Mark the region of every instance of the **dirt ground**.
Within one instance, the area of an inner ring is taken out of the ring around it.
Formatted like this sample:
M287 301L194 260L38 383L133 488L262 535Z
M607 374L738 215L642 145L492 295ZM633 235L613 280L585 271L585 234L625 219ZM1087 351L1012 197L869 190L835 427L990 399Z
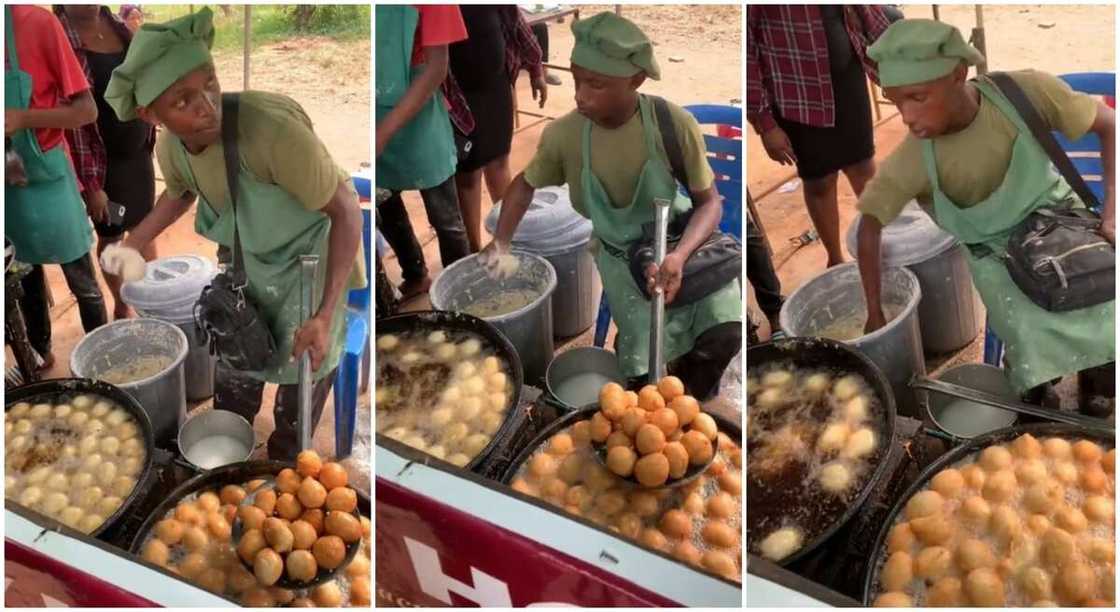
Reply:
M1113 6L1011 5L983 6L983 15L990 70L1007 70L1032 68L1056 74L1115 70L1114 39L1115 10ZM767 157L760 140L752 129L748 129L747 160L747 180L773 251L784 294L788 295L803 283L823 271L826 258L824 249L818 240L797 250L789 241L811 228L800 184L788 193L782 186L796 178L794 168L780 165ZM907 131L891 105L885 104L880 107L882 115L875 129L876 159L880 161L898 145ZM940 18L958 27L967 35L977 22L973 5L940 7ZM842 237L856 215L856 197L843 177L839 182L839 197ZM978 361L982 351L982 336L969 347L945 360L941 367L964 361ZM932 8L927 5L907 5L902 8L908 17L932 17ZM749 302L757 320L762 320L752 293Z
M251 89L284 93L300 102L312 120L316 131L338 164L344 168L355 170L370 160L370 44L368 40L341 44L327 38L305 37L254 49L251 58ZM56 364L44 377L53 378L70 376L69 355L83 335L74 298L69 292L58 266L47 266L47 275L54 301L52 312L54 349ZM194 214L192 210L156 240L159 255L196 254L216 258L216 246L194 232ZM368 394L359 400L359 426L352 457L347 462L356 481L368 490L370 423ZM241 51L221 53L214 58L223 91L243 90ZM314 438L315 449L327 456L334 456L333 397L325 408ZM272 417L275 387L268 385L263 406L254 425L257 432L258 444L263 444L274 428ZM102 284L107 306L112 311L111 297L106 286ZM163 189L157 164L157 195ZM210 401L193 407L197 410L209 409Z
M739 6L624 5L621 14L637 23L653 40L662 75L659 81L647 80L641 91L663 96L681 105L698 103L731 104L740 102L743 67L741 61L742 10ZM522 73L517 82L517 101L519 110L546 115L542 118L521 114L515 131L510 158L510 171L515 175L525 168L535 152L542 130L550 119L562 116L575 108L574 91L570 74L566 72L573 43L569 18L562 23L549 22L550 54L548 62L562 81L562 85L549 87L547 103L542 111L533 100L526 75ZM435 278L442 269L434 232L428 224L418 192L408 192L403 196L415 231L424 250L430 275ZM395 283L400 283L400 268L391 250L383 261L390 279ZM592 341L593 329L556 348L587 345ZM404 305L405 310L419 310L431 308L427 296L421 296ZM614 5L585 5L580 7L584 18L605 10L614 10ZM484 185L483 218L492 207ZM483 245L489 242L490 236L483 227Z

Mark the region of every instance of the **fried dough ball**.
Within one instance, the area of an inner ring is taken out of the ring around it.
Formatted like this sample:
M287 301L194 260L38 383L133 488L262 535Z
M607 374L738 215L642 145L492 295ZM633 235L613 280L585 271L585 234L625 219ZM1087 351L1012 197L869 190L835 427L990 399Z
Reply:
M701 565L708 570L727 579L736 581L741 579L741 574L732 556L720 551L710 550L704 552L701 558Z
M967 485L971 488L978 490L982 489L986 480L987 476L982 467L976 464L970 464L961 469L962 476L963 476Z
M861 428L850 435L841 453L841 456L848 459L857 459L865 456L873 452L876 446L876 439L873 431L869 428Z
M936 580L944 576L952 569L953 559L952 554L947 548L940 546L930 546L921 550L915 560L914 573L918 578L929 580Z
M271 518L266 521L264 529L264 536L270 547L278 553L285 553L291 551L293 547L294 536L289 526L275 518Z
M300 485L297 494L300 503L306 508L320 508L324 505L329 490L321 483L313 478L305 478Z
M312 552L319 566L328 569L334 569L340 566L344 560L346 555L346 547L344 542L339 536L333 535L329 535L318 538L312 547Z
M963 587L960 579L953 577L945 577L935 582L928 590L926 596L926 603L935 607L960 607L964 605Z
M1096 589L1096 576L1092 567L1085 563L1075 562L1065 567L1058 576L1057 583L1058 588L1067 600L1074 602L1080 602L1089 598L1093 595Z
M911 528L918 539L928 545L932 545L941 544L949 540L953 533L953 526L944 516L938 515L933 515L914 519L910 521Z
M1079 475L1079 481L1081 488L1090 493L1104 493L1108 487L1108 477L1104 471L1100 467L1095 464L1091 464L1081 471Z
M182 541L183 545L190 551L195 552L201 552L209 545L210 539L206 531L199 527L193 525L187 527L184 531Z
M1013 453L1017 456L1024 459L1037 459L1041 457L1043 452L1043 444L1030 434L1028 433L1015 439L1010 445Z
M252 562L258 552L268 545L261 529L250 529L244 532L237 547L237 552L241 559L247 562Z
M1082 508L1086 517L1095 522L1105 524L1111 523L1114 519L1114 504L1112 500L1106 497L1093 495L1086 498Z
M208 560L202 553L191 553L186 556L180 564L179 569L182 575L193 581L197 579L208 567Z
M659 501L656 496L649 492L636 490L630 493L628 503L630 511L642 517L646 517L651 516L657 513L659 509Z
M339 607L342 602L342 594L338 586L334 581L330 581L315 588L312 593L312 598L318 607Z
M292 548L296 550L306 550L311 548L318 536L314 526L310 523L304 520L297 520L292 522L289 528L292 535Z
M219 495L220 501L224 504L230 504L236 506L242 502L246 496L245 490L240 486L230 484L232 485L227 485L222 488Z
M1064 500L1065 492L1059 484L1052 482L1041 482L1030 486L1025 492L1023 498L1023 504L1025 508L1032 512L1047 515L1051 514Z
M353 579L350 586L350 591L351 599L350 604L354 606L369 606L371 598L369 576L362 576Z
M993 607L999 607L1005 604L1004 584L996 572L987 568L979 568L968 573L963 582L965 592L971 603L978 606Z
M286 569L288 577L292 580L303 582L308 582L315 578L318 573L318 565L313 554L307 550L295 550L288 555L286 561Z
M557 470L556 460L553 456L546 453L538 453L529 461L529 470L530 474L538 479L542 480L555 474Z
M302 513L304 509L296 497L291 493L283 493L278 497L275 509L276 514L281 517L290 521L298 518Z
M1060 438L1047 438L1043 443L1043 451L1046 456L1058 460L1068 460L1072 455L1072 446L1067 440Z
M352 489L348 487L340 487L331 490L327 495L326 506L328 510L332 510L349 513L353 512L357 506L357 499L356 492Z
M1073 559L1077 545L1072 535L1065 530L1055 527L1044 533L1041 539L1040 556L1043 562L1049 567L1058 568L1063 567Z
M1101 466L1104 471L1109 474L1113 474L1115 469L1116 461L1116 449L1111 449L1103 455L1101 462Z
M204 589L216 594L220 595L224 593L227 585L226 574L222 570L215 568L204 570L198 577L198 584Z
M265 512L260 508L256 506L240 506L238 509L238 515L244 527L248 529L262 529L266 516Z
M611 472L594 461L590 461L585 464L583 479L584 484L591 493L600 493L607 490L614 485L616 478Z
M680 441L688 453L691 465L703 465L711 461L714 455L712 440L699 431L692 430L683 434Z
M665 447L666 443L665 432L654 424L646 424L639 427L635 440L635 444L639 453L643 455L660 452Z
M639 541L646 546L658 550L664 550L668 545L668 541L665 535L659 530L655 528L647 528L643 529L639 537Z
M584 457L579 453L573 453L564 457L556 471L556 475L562 480L569 485L577 484L580 480L584 467Z
M980 568L991 568L996 566L996 560L994 554L988 544L981 540L972 538L963 541L959 546L957 552L957 562L961 569L966 572Z
M639 401L638 406L644 410L651 413L666 407L665 400L658 391L656 386L652 385L647 385L638 391L638 395Z
M273 607L276 603L272 595L267 588L253 588L242 595L241 603L246 607L255 608Z
M227 582L228 586L237 593L242 593L257 586L256 577L239 562L230 568L230 573Z
M611 421L604 415L600 412L596 412L590 420L589 431L591 440L597 443L604 443L612 432L612 428Z
M336 462L326 462L321 469L318 478L319 482L329 491L339 487L347 486L348 482L348 474L343 466Z
M993 508L989 526L991 533L1002 542L1010 542L1017 538L1022 531L1022 522L1018 513L1013 509L1004 505L1000 505Z
M818 438L817 443L817 449L823 453L838 452L846 445L850 432L849 426L845 423L834 423L827 426Z
M220 508L221 502L218 496L212 492L207 491L199 495L196 503L200 511L205 513L214 512Z
M964 477L958 469L948 468L942 470L931 479L930 488L942 497L948 499L953 499L962 493L965 486Z
M326 530L328 534L339 536L344 542L351 543L359 541L362 536L362 530L360 522L353 514L337 511L332 511L327 513L325 521Z
M920 492L912 497L907 503L905 509L907 518L912 520L918 518L941 514L944 504L944 500L941 494L933 490L926 490Z
M801 548L803 543L803 532L793 527L784 527L769 534L759 545L759 549L762 556L773 561L779 561L789 556Z
M253 565L255 575L260 584L266 586L270 586L276 583L283 571L284 567L284 563L279 554L275 551L269 548L264 548L259 551L254 558Z
M608 491L599 495L593 499L594 508L607 518L615 515L622 511L627 505L625 497L621 492L615 491Z
M892 553L902 551L909 551L916 539L910 527L909 523L897 523L889 532L887 542L888 552Z
M295 494L299 488L302 478L296 471L290 468L285 468L276 476L276 489L281 493L286 493Z
M182 539L184 534L184 524L173 518L167 518L158 522L155 528L155 535L168 546L178 544Z
M880 581L883 589L890 591L898 591L903 590L905 586L913 580L914 576L913 570L914 560L907 552L897 552L890 555L880 574Z
M990 472L997 472L1008 469L1012 463L1012 455L1007 449L999 445L986 447L980 454L979 463L984 469Z
M671 401L679 396L683 396L685 392L685 388L682 380L675 376L666 376L657 382L657 389L661 396L667 401Z
M1078 508L1067 506L1062 506L1055 514L1054 521L1057 526L1071 533L1078 533L1085 530L1088 526L1088 520L1084 514Z
M691 517L681 510L673 509L663 514L659 522L659 526L662 532L668 536L674 538L682 539L691 537L693 529L693 523Z
M699 413L695 418L691 424L691 430L701 432L710 440L714 442L718 435L718 428L713 417L705 413Z
M155 565L162 566L166 566L169 559L170 552L168 546L160 539L154 538L145 543L142 553L143 559Z
M638 482L647 487L655 487L663 484L668 480L670 464L666 456L660 453L654 453L646 455L637 461L634 466L634 475Z
M1027 598L1033 602L1052 599L1052 582L1051 575L1043 569L1038 567L1028 567L1021 572L1018 577L1018 581L1020 586Z
M1080 440L1072 444L1071 448L1073 456L1077 461L1084 463L1099 463L1104 453L1100 446L1088 440Z
M680 425L678 416L674 411L668 408L662 408L654 411L650 415L650 424L655 426L661 430L665 436L668 436L678 429ZM699 421L694 421L693 428L697 427Z
M681 540L673 547L672 555L677 559L683 562L693 565L700 565L702 561L702 554L700 550L688 540Z
M625 394L620 392L606 394L601 396L599 405L603 416L608 420L613 422L621 420L629 408Z
M707 500L706 511L706 515L713 518L725 519L731 517L737 511L737 506L732 496L725 492L715 494Z
M1027 520L1027 528L1035 535L1040 535L1044 533L1052 527L1052 523L1047 516L1040 514L1031 514Z
M268 490L262 490L256 493L253 503L254 505L262 510L266 516L271 516L274 511L277 498L276 492L270 489Z
M678 441L667 443L661 451L669 461L670 467L669 478L676 479L681 478L687 471L689 463L689 455L683 444Z
M633 443L629 437L622 431L615 431L609 435L606 441L605 446L608 450L619 446L629 448L633 446Z
M607 467L615 474L621 477L626 478L630 476L633 472L637 461L637 457L633 450L626 446L615 446L608 451L606 462Z
M731 527L725 522L718 520L708 520L701 529L701 534L705 542L712 546L723 548L729 548L738 546L739 540L739 532Z
M1078 482L1079 478L1079 472L1076 466L1071 461L1055 461L1052 469L1054 478L1064 485L1072 485Z
M691 425L700 413L700 407L699 403L694 397L686 395L682 395L670 400L668 405L669 409L676 413L680 426Z
M1014 473L1009 470L998 470L1000 471L991 472L982 490L984 497L990 501L998 503L1008 501L1015 495L1018 490L1018 485Z
M887 592L878 596L873 603L873 607L913 607L913 601L911 597L905 593L899 592Z
M1016 467L1015 472L1017 480L1024 485L1028 486L1042 482L1048 478L1048 472L1046 466L1041 460L1035 459L1021 461Z
M220 512L213 512L208 514L207 519L207 527L211 535L219 542L229 542L232 529L230 524Z

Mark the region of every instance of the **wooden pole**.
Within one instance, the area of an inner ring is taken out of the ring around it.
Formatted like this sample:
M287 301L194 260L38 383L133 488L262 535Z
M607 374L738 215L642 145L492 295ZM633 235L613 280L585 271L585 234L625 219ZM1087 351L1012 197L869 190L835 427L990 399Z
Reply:
M243 48L243 90L248 91L250 87L251 61L250 57L251 45L251 5L244 5Z
M988 72L989 57L986 48L985 31L983 17L983 7L980 5L974 5L976 20L976 26L972 32L971 42L984 57L984 61L977 66L977 74L984 74Z

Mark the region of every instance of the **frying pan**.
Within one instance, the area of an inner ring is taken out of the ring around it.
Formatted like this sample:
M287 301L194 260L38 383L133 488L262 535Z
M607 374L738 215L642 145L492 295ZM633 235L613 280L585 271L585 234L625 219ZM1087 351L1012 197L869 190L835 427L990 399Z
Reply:
M490 455L520 422L515 416L521 398L523 379L523 370L517 351L509 340L491 324L479 318L463 313L444 311L423 311L396 315L376 320L376 335L390 334L425 333L437 331L466 332L483 338L485 342L509 367L508 376L511 391L506 413L502 423L486 447L463 468L475 472L485 465ZM384 439L381 434L377 434L378 444Z
M140 472L136 476L137 484L123 501L120 507L89 535L95 538L108 531L127 516L131 506L142 494L141 487L147 480L151 469L154 450L154 435L151 423L147 414L133 397L119 388L104 382L78 378L44 380L13 388L5 391L5 411L9 410L13 405L20 402L37 403L54 403L61 396L93 395L113 401L127 411L137 424L144 444L145 456ZM46 522L58 522L52 518L40 515Z
M886 539L898 516L912 496L924 489L931 479L943 469L989 446L1011 441L1020 436L1028 433L1038 438L1051 437L1077 438L1093 440L1108 448L1115 447L1115 436L1096 430L1088 430L1068 424L1052 423L1018 425L986 433L950 450L928 466L898 500L888 514L871 549L875 554L869 558L864 584L863 603L866 607L871 605L880 569L885 559L884 555Z
M873 456L869 460L875 467L858 492L841 512L821 531L806 541L799 550L776 563L783 566L787 566L806 556L826 541L851 519L886 472L888 463L885 459L894 447L896 412L896 405L889 381L874 363L860 352L843 343L823 338L795 337L781 339L750 347L747 353L748 367L752 369L769 364L781 363L799 369L830 370L859 375L865 380L878 400L882 414L878 424L877 438L880 442ZM747 504L749 508L751 491L748 460ZM750 526L748 522L747 531L748 548L750 540Z

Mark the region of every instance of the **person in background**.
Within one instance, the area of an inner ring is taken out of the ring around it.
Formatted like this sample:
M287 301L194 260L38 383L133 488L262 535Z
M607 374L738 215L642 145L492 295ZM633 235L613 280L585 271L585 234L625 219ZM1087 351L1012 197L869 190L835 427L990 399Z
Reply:
M121 122L138 118L164 127L155 150L166 185L153 210L130 232L120 247L107 248L100 261L107 272L118 274L138 258L138 252L194 207L196 233L219 244L228 266L236 229L243 252L243 270L247 277L246 294L277 345L273 360L258 371L238 371L219 361L215 376L214 409L233 411L252 423L261 406L266 382L278 385L274 411L276 427L267 444L270 459L292 461L300 450L297 423L299 407L298 358L309 353L313 373L311 430L315 429L333 384L344 343L346 292L367 285L361 237L362 215L349 173L336 164L301 105L283 94L248 90L237 94L238 196L234 215L224 154L224 100L210 51L215 36L209 7L163 24L145 24L137 33L122 64L114 72L104 96ZM300 260L303 255L318 255L320 269L313 292L317 303L307 319L302 316L302 278Z
M16 260L32 265L32 269L22 280L23 295L19 304L26 320L29 342L42 358L41 369L49 369L56 361L51 350L52 326L43 264L59 264L71 293L75 296L83 329L87 333L108 322L105 306L90 253L93 239L88 216L96 214L83 199L63 131L78 128L97 121L98 110L89 83L59 21L48 11L35 5L9 5L4 8L7 49L5 76L5 133L9 146L22 158L28 183L22 186L6 183L4 204L5 234L14 246Z
M132 33L136 32L144 22L144 15L140 5L126 4L122 4L119 9L118 16Z
M403 302L427 292L431 282L423 252L414 232L400 193L409 190L419 190L430 223L437 234L442 264L445 268L472 252L460 210L454 178L458 155L451 119L457 118L459 127L467 134L474 128L469 116L464 118L461 94L448 98L439 89L449 81L449 44L466 39L466 30L458 7L451 5L379 5L375 7L376 21L375 45L377 57L375 83L376 132L375 137L376 186L391 191L390 197L378 207L382 224L379 229L396 254L402 269L403 282L400 288ZM444 100L451 103L452 117Z
M1004 344L1008 379L1017 392L1027 397L1057 378L1077 371L1081 376L1081 410L1096 416L1109 416L1112 402L1100 397L1115 396L1115 301L1057 313L1043 308L1028 298L1011 277L1003 260L1011 233L1031 212L1047 207L1085 205L1056 170L1019 113L989 76L968 79L968 68L985 60L953 26L932 20L906 19L894 23L867 52L878 64L885 97L896 105L909 133L884 162L859 199L858 261L869 315L865 331L872 332L886 324L881 297L880 247L882 227L894 220L909 201L917 199L941 227L968 247L965 252L974 284L986 308L988 324ZM1007 72L1007 76L1022 89L1047 126L1074 141L1091 132L1099 137L1105 194L1099 232L1108 242L1115 242L1115 112L1103 102L1073 90L1056 76L1033 70Z
M722 211L699 123L686 110L667 101L665 110L680 145L688 196L681 193L679 181L672 173L653 108L654 101L637 91L647 79L661 78L651 41L633 22L607 11L572 23L575 42L571 57L577 109L550 123L543 132L535 155L523 173L515 177L504 198L494 238L479 257L493 270L509 251L512 238L537 188L568 184L574 210L591 220L595 242L595 259L618 332L614 341L619 368L631 389L649 382L650 302L631 273L628 248L642 239L642 227L654 221L655 199L669 200L673 219L691 213L679 242L660 264L645 267L646 290L665 292L664 356L668 372L681 378L690 394L702 401L715 395L723 372L742 346L742 291L737 277L690 303L670 308L680 289L686 261L718 227Z
M828 268L843 263L837 192L838 173L843 172L858 197L874 172L874 138L869 95L865 75L876 80L875 64L867 58L866 49L891 23L881 5L749 5L747 19L747 119L761 138L768 156L782 165L795 165L802 181L808 212L826 250Z
M155 127L138 118L127 122L119 121L103 96L113 70L124 61L133 32L104 5L54 5L54 10L90 83L98 109L98 120L75 130L67 130L66 137L70 147L85 200L99 238L96 251L98 259L109 244L118 242L151 211L155 198L155 176L152 155L155 143ZM120 297L121 278L106 274L105 279L114 300L112 312L115 319L129 317L130 310ZM121 219L110 220L109 205L124 208ZM154 244L150 244L141 254L148 260L156 259Z
M769 324L771 338L780 331L779 315L784 302L781 292L781 284L774 268L772 259L764 237L755 222L751 214L751 209L748 205L747 210L746 265L748 281L753 288L758 305ZM748 202L752 201L749 189L747 193Z
M534 24L531 28L533 33L536 38L542 53L542 63L546 65L549 60L549 33L547 23L542 22ZM547 66L543 66L546 85L557 86L562 84L560 77L551 72Z
M477 252L481 247L481 186L484 177L492 203L498 203L512 179L509 166L509 155L513 138L515 85L518 73L523 70L528 71L533 94L543 109L547 96L547 87L544 81L540 49L519 9L513 5L461 5L460 9L468 35L467 39L450 45L450 72L465 97L474 122L474 128L467 136L471 144L470 151L459 159L455 178L459 204L472 252Z

